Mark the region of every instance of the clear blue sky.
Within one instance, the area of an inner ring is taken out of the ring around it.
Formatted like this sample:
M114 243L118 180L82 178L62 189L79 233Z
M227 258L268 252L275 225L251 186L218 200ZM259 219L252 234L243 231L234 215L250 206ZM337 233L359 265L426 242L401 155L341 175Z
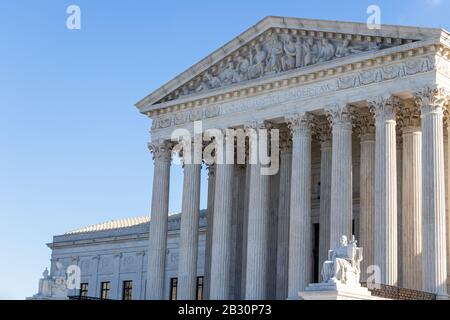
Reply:
M38 280L44 268L49 265L50 250L44 245L52 240L52 236L82 226L119 218L149 214L152 179L152 161L146 146L150 122L134 108L134 103L267 15L274 15L365 22L367 5L378 4L382 10L382 23L441 27L449 29L450 4L448 0L376 1L283 1L224 1L173 1L28 0L0 0L0 190L0 299L21 299L36 293ZM179 211L181 204L182 171L178 166L172 172L170 212ZM66 27L66 8L71 4L79 5L82 12L82 30L70 32ZM206 206L205 187L202 191L202 207Z

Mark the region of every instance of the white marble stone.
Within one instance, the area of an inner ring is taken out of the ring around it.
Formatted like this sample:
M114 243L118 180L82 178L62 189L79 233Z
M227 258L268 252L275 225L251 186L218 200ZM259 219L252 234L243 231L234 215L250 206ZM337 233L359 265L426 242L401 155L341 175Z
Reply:
M311 254L312 245L311 242L311 136L312 116L305 113L303 114L296 114L288 117L287 120L292 133L292 160L290 209L289 250L288 289L288 298L292 299L298 297L298 292L304 289L309 282L312 274L311 265L312 267Z
M285 145L281 148L280 175L280 184L279 197L278 218L277 247L277 260L276 299L283 300L288 297L288 288L289 244L289 223L290 201L291 176L292 158L292 147L288 141L285 141Z
M347 105L334 104L327 107L326 111L332 130L332 168L331 191L330 237L330 247L339 242L339 239L342 234L352 234L352 198L353 194L352 181L352 122L350 110Z
M267 265L269 249L268 245L269 211L269 184L270 176L260 174L262 165L259 161L257 164L250 164L250 171L249 202L247 230L247 242L246 275L245 300L264 300L267 296L267 277L268 265ZM252 123L253 129L257 130L265 128L264 123ZM258 152L250 147L250 159L252 156L252 152Z
M164 299L164 278L167 241L168 208L169 204L169 193L170 171L171 152L167 142L157 142L149 146L154 156L154 168L151 219L149 237L148 267L154 271L147 274L147 282L148 286L147 295L148 299L153 300L160 300Z
M398 277L397 252L397 180L396 155L397 151L396 144L396 111L398 104L396 97L386 97L380 96L370 101L370 107L376 118L375 178L375 201L374 224L374 264L380 268L381 274L381 283L391 285L397 285Z
M180 234L178 272L178 276L177 299L182 300L195 300L196 294L197 270L198 246L198 236L200 196L200 180L201 164L193 164L184 164L183 196L182 201L181 223ZM199 152L192 148L192 153ZM192 159L196 159L193 155ZM210 270L213 271L213 266ZM216 202L214 206L216 209ZM213 238L214 240L214 231Z
M422 269L422 290L437 294L439 298L448 298L446 282L447 281L446 238L445 195L443 128L443 107L447 100L447 94L443 88L432 88L426 87L416 93L417 103L420 105L422 117L422 170L423 180L422 196L423 236Z
M403 209L402 224L402 252L403 256L402 263L402 286L409 289L422 290L422 205L422 139L420 127L407 127L403 129L403 190L402 195L403 199L402 204Z

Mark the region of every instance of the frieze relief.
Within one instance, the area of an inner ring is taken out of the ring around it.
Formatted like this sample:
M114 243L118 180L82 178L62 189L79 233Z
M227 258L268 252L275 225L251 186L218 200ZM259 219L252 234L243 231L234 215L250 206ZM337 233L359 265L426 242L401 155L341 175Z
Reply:
M221 115L234 113L256 108L261 108L269 105L285 103L292 100L312 98L320 96L329 92L344 90L401 78L435 70L436 66L433 57L429 56L406 60L400 63L390 65L354 73L349 75L323 81L319 84L305 85L301 87L295 87L282 92L271 92L263 96L243 99L236 101L224 102L217 104L185 110L153 117L152 126L151 130L156 130L184 124L196 120L203 120L216 117Z
M332 33L316 32L310 32L284 29L286 30L269 30L258 38L222 60L160 101L164 102L174 100L180 97L225 87L235 84L264 77L337 59L360 53L380 50L396 46L403 43L401 39L387 39L379 37L369 37L346 35L341 35L336 39Z

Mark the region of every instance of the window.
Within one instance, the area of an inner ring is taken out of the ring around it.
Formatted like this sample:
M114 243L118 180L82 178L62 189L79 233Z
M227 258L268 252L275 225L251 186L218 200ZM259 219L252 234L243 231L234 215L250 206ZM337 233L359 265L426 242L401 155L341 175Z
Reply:
M171 278L170 281L170 295L169 299L172 300L176 300L177 298L177 278Z
M80 299L84 299L87 298L88 294L88 283L81 283L80 286L80 291L79 295Z
M197 276L196 293L196 300L203 300L203 289L204 277L202 276L198 277Z
M101 282L101 291L100 295L101 299L109 299L110 283L111 282Z
M124 281L123 284L122 296L122 300L132 300L132 281Z

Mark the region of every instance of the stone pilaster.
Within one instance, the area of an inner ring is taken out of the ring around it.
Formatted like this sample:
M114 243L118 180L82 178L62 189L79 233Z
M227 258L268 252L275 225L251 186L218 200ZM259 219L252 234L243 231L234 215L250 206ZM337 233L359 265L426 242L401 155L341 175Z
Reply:
M246 291L245 298L248 300L262 300L266 299L267 293L268 250L269 208L269 183L270 177L261 174L262 165L259 160L250 164L250 178L249 199L247 245L246 274ZM264 122L254 122L246 126L246 130L252 130L256 133L266 129ZM249 158L254 159L259 149L255 144L250 143ZM259 137L255 138L253 134L251 139L256 139L261 143L265 143Z
M100 255L95 255L97 256L92 257L93 263L93 269L90 280L88 290L89 297L93 297L96 298L100 297L98 287L98 277L99 269Z
M318 266L320 274L323 263L328 259L328 252L330 249L330 225L331 203L331 191L332 169L332 134L330 125L326 121L322 122L318 122L315 128L315 138L320 143L321 149L320 189L320 206L319 229L319 262Z
M403 148L402 156L403 160L402 167L402 200L401 235L401 246L402 264L401 276L402 287L417 290L422 290L422 141L420 125L420 113L414 104L408 101L403 104L399 114L399 122L402 126Z
M231 249L232 242L231 235L233 212L233 194L234 164L227 164L225 160L225 153L229 152L227 149L224 153L224 159L216 165L214 212L212 252L210 298L212 300L226 300L230 299L230 288ZM224 144L224 150L226 149Z
M288 272L289 250L289 223L290 201L291 176L292 158L292 143L289 132L283 132L283 136L280 137L281 141L280 146L280 182L278 210L278 221L277 244L277 265L276 294L276 300L285 300L288 296Z
M332 170L331 193L330 233L330 248L336 247L339 243L339 239L341 235L345 235L349 236L352 232L352 138L352 125L351 114L348 106L335 104L327 107L326 111L328 119L332 128Z
M367 268L374 264L374 228L375 190L375 127L373 115L365 113L361 113L356 118L356 130L360 138L360 209L359 238L360 246L364 249L363 260L361 264L361 281L367 281Z
M206 301L210 299L209 291L210 292L211 265L212 247L213 226L214 216L215 178L215 165L213 164L208 166L208 184L207 207L207 222L206 233L205 256L205 262L204 297Z
M311 232L311 132L312 120L311 115L305 113L290 116L287 121L292 132L292 162L291 185L290 212L289 251L289 265L288 298L297 300L299 292L304 290L311 280L312 255Z
M201 148L195 148L194 144L190 150L192 154L191 162L184 162L184 173L183 188L182 205L181 222L179 244L178 278L177 297L178 300L194 300L196 296L197 266L198 250L199 209L200 201L200 183L201 163L196 163L195 159L201 159Z
M151 211L151 219L149 233L148 267L147 274L147 299L152 300L160 300L164 299L165 262L166 256L169 195L171 152L168 142L164 141L156 141L149 144L149 148L153 155L154 162L153 185Z
M447 297L446 227L445 204L444 148L443 141L443 109L448 99L447 93L441 88L425 88L415 94L416 101L421 109L422 119L422 177L423 185L422 189L423 243L422 261L423 275L422 287L423 291L434 293L441 297Z
M396 113L398 102L395 97L383 98L385 97L378 97L369 101L371 111L375 114L376 128L375 167L375 204L374 227L374 264L380 268L381 274L381 283L389 285L397 285L398 279L397 248L397 182Z

